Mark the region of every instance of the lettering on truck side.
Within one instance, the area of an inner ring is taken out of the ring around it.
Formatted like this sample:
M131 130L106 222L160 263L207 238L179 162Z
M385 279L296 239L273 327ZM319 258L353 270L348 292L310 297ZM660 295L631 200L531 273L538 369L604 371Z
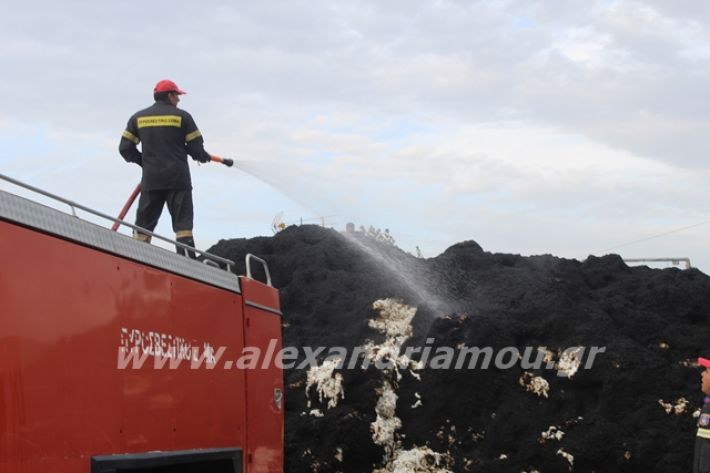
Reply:
M203 342L201 349L197 340L188 341L184 338L170 334L151 331L145 332L138 329L132 329L121 327L119 348L123 353L138 352L155 357L195 362L199 362L201 354L207 363L213 364L216 362L214 346L208 342Z

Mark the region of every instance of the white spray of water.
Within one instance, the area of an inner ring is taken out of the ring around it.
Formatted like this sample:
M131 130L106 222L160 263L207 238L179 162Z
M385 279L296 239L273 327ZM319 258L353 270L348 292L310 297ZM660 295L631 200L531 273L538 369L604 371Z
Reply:
M315 215L324 215L333 211L327 205L332 201L332 193L327 190L323 184L311 179L304 178L305 175L311 175L307 167L299 166L292 164L271 161L235 160L235 167L239 170L269 185L306 209L310 211Z
M309 169L303 166L271 161L237 160L235 164L236 168L271 186L316 215L324 215L328 212L332 213L333 209L327 209L337 198L337 191L327 189L326 183L313 182L303 178L303 174L309 174ZM438 315L442 315L452 312L450 304L439 296L429 287L430 282L417 275L413 264L408 264L405 259L395 257L383 251L380 245L365 238L360 238L346 234L347 240L378 263L383 269L403 283L422 299L420 303L425 305Z
M433 291L437 289L429 287L430 282L418 275L414 264L403 258L397 258L382 248L382 244L366 237L345 233L346 240L373 259L381 268L408 287L413 293L418 295L421 299L420 303L430 308L436 315L441 316L446 314L452 312L450 304Z

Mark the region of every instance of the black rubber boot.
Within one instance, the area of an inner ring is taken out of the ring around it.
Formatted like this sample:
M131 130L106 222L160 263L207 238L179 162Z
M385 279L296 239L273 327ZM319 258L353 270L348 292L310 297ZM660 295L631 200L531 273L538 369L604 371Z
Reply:
M193 259L196 259L196 253L193 251L186 250L183 248L176 246L176 252L181 255L188 256ZM176 241L194 248L195 244L193 237L178 237Z

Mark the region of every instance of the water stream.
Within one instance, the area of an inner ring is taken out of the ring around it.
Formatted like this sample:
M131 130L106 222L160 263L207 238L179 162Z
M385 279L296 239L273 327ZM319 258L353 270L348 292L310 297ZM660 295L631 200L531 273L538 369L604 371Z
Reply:
M425 305L438 317L452 312L450 304L436 292L432 281L423 274L421 268L414 259L398 258L391 254L395 249L388 251L382 247L383 244L369 238L358 235L345 233L346 239L351 244L377 262L378 266L392 276L400 281L415 294L419 297L417 303Z

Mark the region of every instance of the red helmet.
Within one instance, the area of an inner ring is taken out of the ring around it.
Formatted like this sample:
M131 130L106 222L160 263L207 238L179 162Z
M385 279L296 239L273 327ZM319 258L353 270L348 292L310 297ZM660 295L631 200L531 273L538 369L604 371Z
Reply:
M180 95L186 94L186 92L180 89L173 81L169 80L161 80L155 85L154 89L154 93L167 92L174 92Z

